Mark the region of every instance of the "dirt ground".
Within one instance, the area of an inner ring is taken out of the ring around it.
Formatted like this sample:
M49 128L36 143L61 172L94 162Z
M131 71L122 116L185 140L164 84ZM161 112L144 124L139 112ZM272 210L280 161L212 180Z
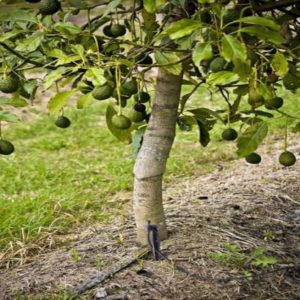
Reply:
M260 165L250 165L241 160L219 165L215 172L200 177L186 178L165 187L165 207L170 238L162 243L162 250L174 263L165 260L155 261L149 255L106 280L94 289L81 295L79 299L205 299L209 300L228 299L264 299L289 300L300 299L300 144L295 137L294 142L290 149L295 152L298 160L294 167L284 168L277 163L277 158L280 151L280 144L275 141L270 151L266 147L262 154L263 160ZM130 194L116 194L112 201L123 201L127 203L122 217L117 218L110 224L81 229L74 233L72 243L51 252L41 254L25 265L8 269L0 269L0 299L72 299L67 293L54 295L56 291L74 288L96 275L105 268L113 265L136 250L133 218L130 209ZM209 253L216 251L223 251L225 243L235 243L247 253L257 247L264 247L267 255L275 257L278 261L276 265L265 270L248 268L252 273L252 280L245 279L244 271L233 266L227 266L210 258ZM174 266L179 266L198 276L186 275ZM299 267L286 268L295 265Z

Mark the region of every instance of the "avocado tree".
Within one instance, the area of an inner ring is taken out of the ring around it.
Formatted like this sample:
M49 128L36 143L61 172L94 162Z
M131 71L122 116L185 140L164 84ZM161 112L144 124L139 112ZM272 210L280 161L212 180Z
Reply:
M204 148L210 141L210 133L218 121L224 125L223 140L236 142L238 156L246 158L247 162L257 164L262 158L255 151L268 133L266 118L271 118L278 113L295 120L293 130L300 131L296 116L290 116L280 110L285 100L276 92L283 87L293 94L300 86L299 56L300 52L300 0L259 1L237 0L218 1L212 0L137 0L125 1L43 0L11 1L1 2L0 19L1 25L0 48L1 54L0 58L1 68L0 90L9 95L0 97L0 122L14 122L18 118L9 110L9 106L22 107L34 101L37 89L55 89L54 93L48 103L49 112L57 116L56 125L64 129L71 125L71 121L64 113L71 98L76 95L78 110L97 101L107 101L106 121L109 129L119 140L131 142L137 155L134 170L134 185L133 206L137 230L137 240L143 244L147 243L146 227L148 220L157 225L162 239L168 237L162 201L162 180L167 160L175 135L176 123L181 130L189 131L193 126L199 130L199 142ZM198 101L199 108L189 109L186 105L200 86L204 88L211 94L217 94L223 99L227 109L207 109ZM284 166L292 166L297 158L288 149L285 137L284 149L278 160ZM15 150L12 142L0 137L0 154L9 155ZM155 84L148 75L152 69L158 70ZM149 94L148 90L152 83L155 87L155 97ZM182 85L189 86L188 92L181 94ZM39 78L33 78L33 69L40 72Z

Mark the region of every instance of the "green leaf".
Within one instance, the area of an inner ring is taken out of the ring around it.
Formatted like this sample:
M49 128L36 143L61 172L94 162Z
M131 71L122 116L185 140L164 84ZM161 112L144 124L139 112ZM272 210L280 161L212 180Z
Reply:
M70 55L68 56L67 56L63 58L58 59L57 64L56 62L56 66L64 65L69 63L78 61L82 60L82 57L78 55Z
M277 51L273 57L271 65L273 70L275 71L276 75L280 76L284 76L288 73L289 69L288 63L284 55L281 53Z
M268 126L266 122L262 121L260 121L247 128L239 137L237 141L237 146L238 148L237 153L240 157L244 157L250 154L255 151L260 144L266 136L268 132Z
M209 74L209 75L206 82L211 85L215 85L213 86L220 85L229 84L235 82L239 80L239 76L236 73L228 71L221 71L219 72L213 73Z
M47 55L49 57L60 58L64 58L68 55L61 50L59 49L53 49L49 51L48 50Z
M178 49L185 50L191 50L194 46L194 42L197 37L197 32L194 32L191 34L176 40L176 44L178 44Z
M40 32L38 32L27 38L20 41L19 41L18 45L16 48L17 51L24 52L32 52L36 50L40 45L44 37L44 33Z
M104 76L104 71L105 70L101 69L95 67L93 67L88 69L84 76L84 78L91 80L95 86L102 85L106 83L107 81L105 77Z
M28 104L25 99L19 98L8 98L0 97L0 105L7 105L15 107L24 107L28 105Z
M277 45L283 44L285 40L279 33L260 26L247 26L249 27L244 27L239 30L240 32L244 32L250 34L248 35L252 35L257 36L257 37L266 41L268 41Z
M189 116L186 115L178 117L177 122L178 125L181 131L191 131L194 124L197 124L194 117L193 116Z
M206 121L206 123L208 119L213 119L213 118L217 119L222 122L223 122L223 120L221 116L220 116L218 112L212 110L204 107L203 107L201 108L200 108L189 110L189 112L193 113L196 117L201 119L203 121L201 122ZM214 124L211 124L211 126L209 126L209 129L213 129L212 128Z
M292 132L296 133L299 132L300 132L300 122L299 122L292 128Z
M92 102L94 98L93 99L92 93L88 93L84 95L82 95L82 96L78 98L77 103L77 107L78 109L82 109L87 106Z
M117 6L121 4L122 0L115 0L107 2L110 4L104 6L106 7L102 14L101 19L105 18L108 15L113 11L115 10Z
M274 115L268 112L257 110L255 110L255 115L260 116L271 118L275 117L274 116ZM253 114L253 111L252 110L249 110L245 111L241 111L242 114L246 114L248 115Z
M36 17L36 12L27 10L14 8L10 6L1 6L0 17L0 21L3 22L7 22L22 21L27 22L38 23L38 21Z
M36 79L28 79L22 84L20 94L24 97L28 99L33 99L36 93L38 87L38 83ZM24 93L21 92L23 91Z
M270 27L269 28L274 30L275 31L279 31L281 28L281 26L274 21L274 20L263 17L253 16L249 16L247 17L243 17L237 20L236 22L240 22L248 24L259 25L266 27Z
M193 48L192 57L193 61L196 66L199 66L202 61L206 61L212 59L213 57L213 53L211 43L197 43L194 49Z
M110 131L115 137L121 141L126 141L131 142L131 133L132 129L129 129L131 128L125 130L123 129L119 129L114 126L111 121L113 116L117 113L113 107L112 105L108 105L106 112L106 120L107 126Z
M197 20L186 19L182 19L178 21L171 24L166 30L161 33L161 36L167 36L171 39L176 39L181 38L188 35L192 33L196 30L200 28L201 28L202 24L201 21Z
M193 92L189 92L191 93L186 94L182 96L181 95L180 104L180 112L181 114L184 110L186 103L193 94Z
M222 38L222 50L221 54L227 62L236 60L245 61L247 58L247 49L241 43L241 42L234 37L233 36L224 34Z
M166 2L166 0L145 0L143 1L144 7L144 8L147 12L151 13L155 13L158 8Z
M277 259L274 257L267 256L263 255L263 256L258 257L254 259L251 263L252 265L257 266L268 267L266 266L272 265L277 263Z
M181 63L177 63L181 60L180 59L175 53L165 52L157 51L155 52L155 56L156 62L160 65L169 65L167 66L162 66L163 69L167 72L175 75L179 75L180 74L182 70L182 66Z
M72 45L71 48L74 53L80 55L82 58L83 61L85 56L85 51L84 47L80 44L75 44L77 45Z
M132 155L135 160L137 156L142 144L143 137L147 127L147 125L143 125L137 129L134 133L132 138L132 142L131 146L132 150Z
M68 0L68 4L72 7L77 8L83 10L83 9L87 9L88 7L88 6L85 0Z
M263 96L264 100L269 100L274 97L273 92L271 87L261 82L257 87L258 91L259 94Z
M202 146L205 147L209 144L210 140L210 136L209 131L205 124L200 120L197 117L196 121L199 128L199 141Z
M8 40L17 36L20 34L26 32L23 30L19 29L15 29L13 30L8 32L4 34L5 33L1 33L0 40L1 41L3 42L4 41Z
M70 101L72 95L73 96L76 92L76 90L73 90L69 91L64 91L57 94L49 100L48 106L47 106L50 113L51 114L56 114L60 113L61 109Z
M68 70L68 68L64 67L59 67L59 68L53 71L52 71L45 76L43 82L44 80L44 88L47 89L53 85L55 81L63 77L63 73L64 75Z
M204 4L210 4L215 2L215 0L198 0L199 3Z
M132 61L125 59L119 58L118 61L119 63L124 65L130 68L131 70L134 66L134 63Z
M18 116L10 112L6 111L1 111L0 109L0 121L3 121L15 123L19 121L19 120Z
M78 35L81 31L81 28L77 25L73 23L69 22L59 22L55 24L54 27L55 30L63 35L70 36Z
M248 83L251 73L252 70L250 61L249 60L243 61L240 60L236 60L235 59L234 64L233 72L237 73L239 76L239 81L242 83Z
M149 42L152 41L152 40L155 35L156 31L159 27L158 22L157 24L156 16L154 13L150 13L144 9L142 11L143 23L145 30L146 33L145 42Z
M239 76L240 83L241 82L248 82L249 78L249 77L251 74L251 67L249 61L242 61L238 59L234 61L234 67L233 72L237 73Z

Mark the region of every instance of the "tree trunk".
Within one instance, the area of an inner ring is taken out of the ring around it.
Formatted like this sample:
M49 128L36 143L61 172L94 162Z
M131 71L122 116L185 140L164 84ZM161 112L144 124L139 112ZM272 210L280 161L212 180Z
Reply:
M175 136L175 129L181 90L182 75L177 76L167 73L160 69L157 78L155 98L153 104L150 120L134 168L134 186L133 205L136 225L137 227L137 241L143 245L147 244L147 228L148 220L153 224L157 225L161 241L167 237L167 231L162 200L162 180L165 170L166 164Z

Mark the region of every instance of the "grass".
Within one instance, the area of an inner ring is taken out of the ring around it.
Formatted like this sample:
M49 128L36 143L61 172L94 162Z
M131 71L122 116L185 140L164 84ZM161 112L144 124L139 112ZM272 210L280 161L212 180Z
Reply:
M106 104L97 103L83 110L68 109L67 114L72 121L72 126L65 130L55 127L53 118L41 113L34 121L11 125L4 133L4 138L12 141L16 148L16 153L8 157L0 156L0 253L8 249L15 251L30 244L34 252L40 238L49 234L64 234L70 232L74 226L88 224L95 222L106 222L122 211L122 203L110 201L113 194L120 191L132 191L132 172L133 162L130 146L116 140L109 132L105 125L104 115ZM168 183L179 177L186 177L196 174L212 171L217 162L236 158L231 144L221 142L220 136L225 125L217 125L212 134L212 143L206 148L202 148L198 142L198 131L194 130L190 132L178 132L168 165L165 179ZM300 112L300 104L295 97L288 96L284 110L295 115ZM271 127L272 132L282 130L285 125L285 118L277 118ZM198 93L191 102L191 106L196 105L199 99L206 95ZM221 102L215 99L210 103L206 101L209 105Z

